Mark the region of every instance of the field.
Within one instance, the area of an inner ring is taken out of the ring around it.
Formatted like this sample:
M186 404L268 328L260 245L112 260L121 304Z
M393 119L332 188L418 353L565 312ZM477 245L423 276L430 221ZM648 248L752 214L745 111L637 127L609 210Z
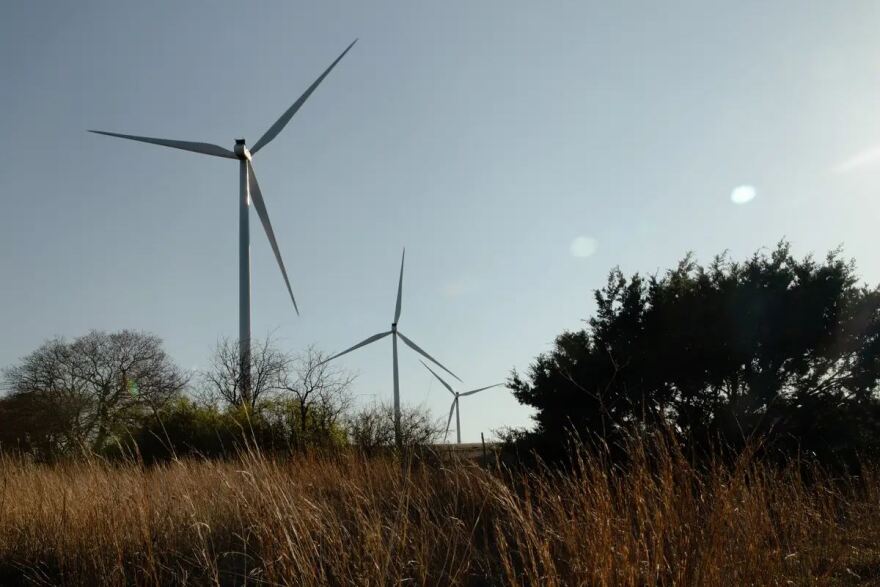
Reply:
M633 446L629 467L615 467L582 454L571 472L487 470L471 459L453 457L411 466L406 470L392 458L363 459L354 454L277 460L250 453L232 461L180 461L153 467L92 461L41 466L12 459L0 460L0 584L391 585L782 585L791 584L864 585L880 583L880 474L871 468L860 477L833 477L798 466L775 470L744 458L733 466L712 466L697 472L674 448Z

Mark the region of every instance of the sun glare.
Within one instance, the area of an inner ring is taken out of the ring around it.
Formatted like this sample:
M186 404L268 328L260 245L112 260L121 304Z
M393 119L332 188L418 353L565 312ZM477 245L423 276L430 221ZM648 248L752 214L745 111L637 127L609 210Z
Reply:
M753 200L757 194L755 187L750 185L742 185L733 189L730 198L733 203L740 205L745 204Z

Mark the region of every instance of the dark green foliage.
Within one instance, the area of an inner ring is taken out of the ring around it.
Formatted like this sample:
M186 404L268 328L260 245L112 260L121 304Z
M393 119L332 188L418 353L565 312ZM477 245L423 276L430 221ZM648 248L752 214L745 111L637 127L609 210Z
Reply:
M143 417L127 436L123 433L118 436L123 440L106 456L137 456L148 463L190 456L210 458L234 456L245 449L257 447L264 452L288 452L310 448L335 448L344 443L344 431L338 427L319 426L310 421L303 427L299 422L300 409L296 400L281 398L261 402L254 410L232 406L223 409L210 405L199 404L185 397L180 397L153 414Z
M611 272L607 285L595 294L597 310L587 329L560 335L552 352L538 357L526 379L514 372L510 383L518 400L537 409L535 433L519 435L519 443L557 457L571 433L585 439L600 438L613 446L623 432L661 426L677 430L696 454L711 446L737 449L749 440L760 439L767 454L811 454L828 463L855 462L859 456L877 455L880 444L880 406L877 395L880 360L880 292L858 284L853 263L842 260L837 250L821 261L794 258L784 241L768 253L759 252L741 264L721 255L705 268L688 256L663 276L626 278L618 269Z
M227 450L233 450L243 438L242 429L236 423L234 418L212 406L202 406L187 398L181 397L170 403L154 414L144 417L123 441L118 448L125 452L136 452L146 461L167 460L175 456L201 455L207 457L221 456Z
M0 399L0 452L13 452L33 455L37 460L46 461L51 460L64 453L68 440L69 423L73 418L76 406L67 406L65 402L58 398L48 398L43 394L16 392Z

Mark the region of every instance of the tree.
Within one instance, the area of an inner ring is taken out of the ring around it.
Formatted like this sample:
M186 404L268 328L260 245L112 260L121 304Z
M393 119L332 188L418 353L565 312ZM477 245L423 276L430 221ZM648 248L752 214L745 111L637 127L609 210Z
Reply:
M336 428L340 418L352 405L351 386L354 376L326 362L327 355L310 345L304 352L285 361L281 374L279 389L293 398L298 414L297 423L299 427L298 435L300 444L310 441L309 435L316 436L316 439L328 438L332 430Z
M286 353L276 348L271 336L251 347L251 382L250 393L246 393L242 381L237 343L224 339L218 343L213 355L211 367L202 375L205 387L200 395L203 403L216 408L219 400L226 408L222 413L240 421L236 425L247 429L250 441L268 449L284 450L309 446L332 446L344 441L340 417L352 405L350 388L353 377L337 367L325 363L325 355L311 346L299 355ZM189 417L189 411L182 415Z
M5 383L10 392L3 404L3 420L18 421L18 445L40 446L43 452L54 454L103 450L111 438L125 433L124 427L146 411L154 412L183 389L188 379L164 352L160 338L144 333L124 330L116 333L94 331L71 342L58 338L48 341L16 365L4 371Z
M617 268L611 272L606 286L595 294L597 309L586 329L560 334L552 352L539 356L525 378L514 372L510 382L518 401L535 408L537 428L528 440L557 455L569 434L614 441L621 431L662 426L675 428L692 447L737 446L757 436L777 447L821 452L836 444L839 449L827 459L854 458L854 451L876 451L880 437L868 431L878 427L864 416L877 413L877 385L880 378L880 291L857 284L854 263L841 260L840 251L831 251L823 261L794 258L786 241L769 252L759 252L740 264L721 254L707 267L699 266L690 255L662 276L626 278Z
M218 341L212 356L210 368L203 373L203 378L208 388L209 394L217 397L231 406L244 407L253 411L260 401L267 398L280 389L283 376L289 360L284 353L276 348L270 336L260 341L252 342L250 352L251 370L249 391L244 383L238 342L225 338Z

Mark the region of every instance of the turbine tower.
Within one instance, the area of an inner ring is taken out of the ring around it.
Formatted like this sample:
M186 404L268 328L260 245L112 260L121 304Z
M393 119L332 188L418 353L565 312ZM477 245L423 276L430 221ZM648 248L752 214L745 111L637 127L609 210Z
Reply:
M441 368L457 380L461 381L457 376L431 356L405 335L398 328L398 322L400 318L402 306L402 285L405 255L405 248L402 255L395 311L390 330L374 335L339 353L325 360L324 363L328 362L357 349L370 344L391 335L392 339L393 371L394 412L395 442L399 449L402 445L398 361L398 337L409 347Z
M210 143L171 140L93 130L89 132L184 150L214 156L239 160L239 353L242 397L249 400L251 385L251 364L250 353L251 331L250 286L250 246L249 209L252 202L263 226L278 264L297 316L299 312L292 289L270 221L264 200L253 169L252 157L279 134L319 85L358 40L354 40L281 116L249 150L244 139L236 139L233 151Z
M461 444L461 429L460 424L459 401L461 397L472 395L491 388L505 385L500 383L460 393L453 390L453 388L425 363L420 361L449 391L454 397L451 407L444 435L444 442L448 434L454 410L456 416L457 444Z

